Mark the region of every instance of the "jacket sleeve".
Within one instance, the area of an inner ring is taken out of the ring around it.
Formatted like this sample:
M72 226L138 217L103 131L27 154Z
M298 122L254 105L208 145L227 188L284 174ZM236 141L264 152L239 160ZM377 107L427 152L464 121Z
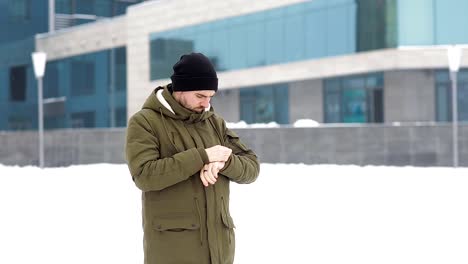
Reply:
M225 136L224 145L232 149L232 153L225 165L225 167L219 172L223 175L229 178L233 181L238 183L245 184L254 182L258 177L260 168L258 159L255 153L250 149L242 142L237 134L233 131L225 128Z
M193 148L176 154L171 157L165 158L160 158L160 146L159 141L148 122L143 116L137 114L130 119L128 124L125 149L127 163L134 182L138 188L144 191L150 191L161 190L185 180L186 180L199 171L208 161L208 157L204 148Z

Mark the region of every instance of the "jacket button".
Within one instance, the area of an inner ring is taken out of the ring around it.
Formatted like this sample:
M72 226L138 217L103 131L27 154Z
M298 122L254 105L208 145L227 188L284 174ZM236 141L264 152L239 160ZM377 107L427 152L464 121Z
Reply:
M163 227L161 225L157 225L157 229L161 229Z
M196 225L194 224L190 225L193 227L196 227Z

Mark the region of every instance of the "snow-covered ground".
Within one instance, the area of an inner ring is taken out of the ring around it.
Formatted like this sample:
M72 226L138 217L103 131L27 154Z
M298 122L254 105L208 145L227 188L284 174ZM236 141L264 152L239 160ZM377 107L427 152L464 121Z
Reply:
M357 263L362 264L401 263L468 263L468 169L393 167L369 167L322 165L310 166L302 165L262 164L260 178L251 185L232 185L231 210L236 226L236 264L263 263ZM125 165L95 164L42 170L32 167L25 168L0 166L0 264L19 264L44 263L48 264L97 263L129 264L142 263L142 241L140 192L133 184Z

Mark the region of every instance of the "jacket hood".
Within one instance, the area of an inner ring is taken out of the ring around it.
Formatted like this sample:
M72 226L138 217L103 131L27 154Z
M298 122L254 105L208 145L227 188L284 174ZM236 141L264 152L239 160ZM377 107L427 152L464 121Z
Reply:
M169 118L175 119L182 120L189 123L194 123L202 121L210 117L214 114L213 108L211 106L202 113L198 113L190 110L184 107L177 102L172 95L169 90L167 85L163 86L160 86L153 90L149 97L146 100L142 108L145 109L151 109Z

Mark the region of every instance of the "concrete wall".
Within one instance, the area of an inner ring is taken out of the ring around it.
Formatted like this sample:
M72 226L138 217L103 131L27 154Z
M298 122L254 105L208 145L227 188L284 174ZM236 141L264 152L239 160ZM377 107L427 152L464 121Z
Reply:
M298 128L286 127L270 129L236 129L241 138L258 154L261 162L268 163L298 163L315 164L324 163L337 164L415 166L450 166L452 161L451 134L451 124L442 124L434 125L428 124L413 126L394 126L380 125L358 126L325 126L313 128ZM47 132L45 136L45 159L46 166L64 166L72 164L105 163L124 163L125 129L106 130L90 129L88 130L66 130ZM7 132L0 132L0 163L10 165L26 165L37 164L37 132L23 132L19 133ZM468 124L462 124L459 129L459 160L461 166L468 166Z
M433 70L408 70L406 71L401 70L385 72L384 77L384 108L385 122L395 122L434 121L436 117L435 100L435 83Z
M289 117L290 123L294 123L297 119L312 119L321 123L323 122L323 93L322 80L307 80L298 82L290 83L289 88Z
M121 46L126 46L127 39L126 30L125 30L127 23L125 15L119 17L103 19L96 22L85 24L70 28L59 30L53 33L46 33L37 35L36 40L36 50L46 52L48 61L53 60L109 49Z

